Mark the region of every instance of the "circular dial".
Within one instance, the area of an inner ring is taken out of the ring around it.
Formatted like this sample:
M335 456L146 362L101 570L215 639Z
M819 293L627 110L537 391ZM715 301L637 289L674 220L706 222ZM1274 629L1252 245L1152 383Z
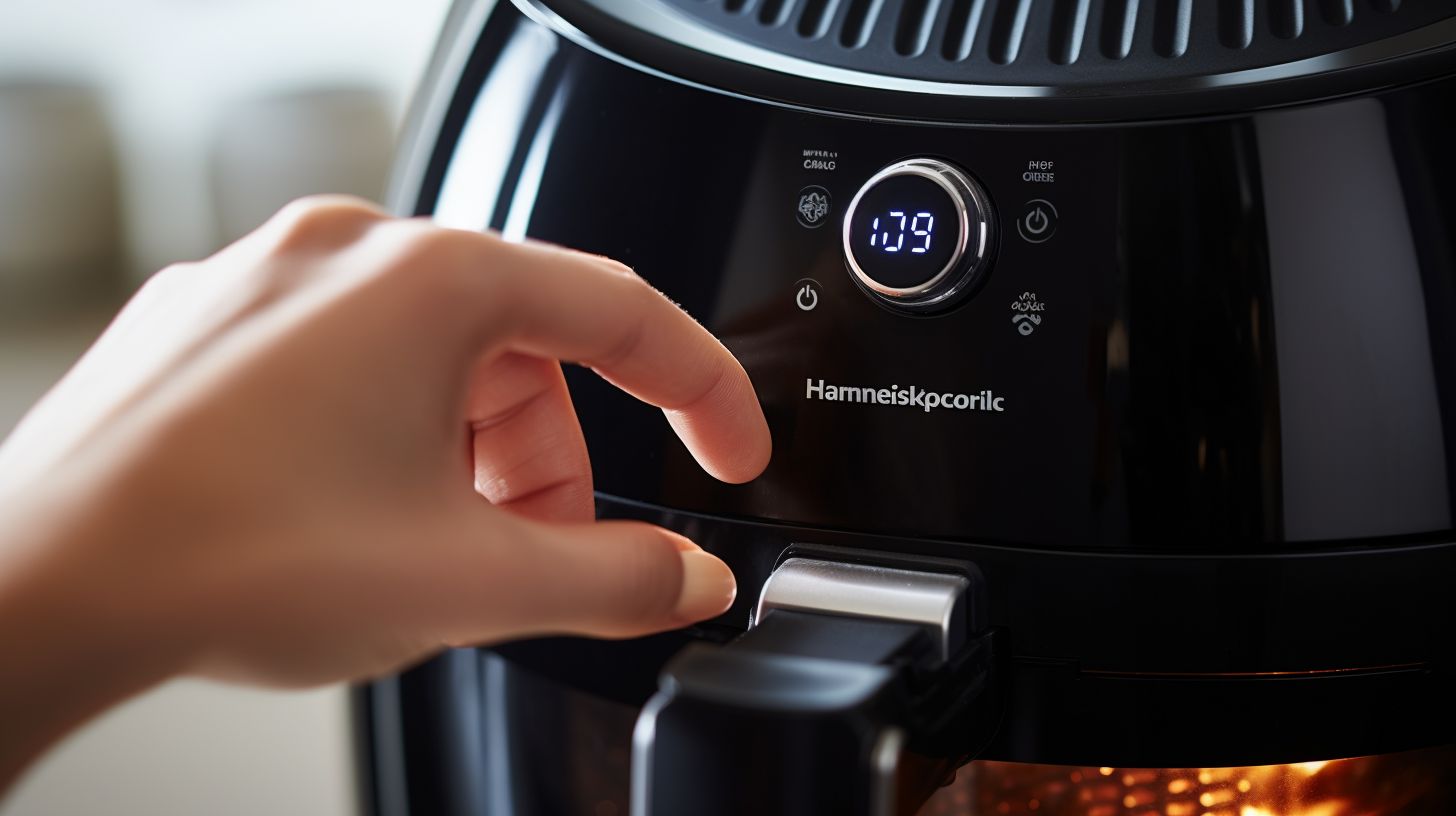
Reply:
M859 284L874 297L900 307L922 311L946 308L973 288L988 268L993 234L989 202L980 186L960 169L939 160L918 157L888 166L868 180L852 200L844 218L843 243L848 266Z

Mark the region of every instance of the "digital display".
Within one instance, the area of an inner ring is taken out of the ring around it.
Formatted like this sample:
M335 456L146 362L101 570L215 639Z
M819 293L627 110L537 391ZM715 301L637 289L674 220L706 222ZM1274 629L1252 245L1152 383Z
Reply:
M848 247L856 264L869 277L890 289L911 289L931 281L943 271L951 261L960 242L960 220L953 197L937 182L919 175L896 175L884 179L865 192L856 205L849 224Z
M882 228L880 216L875 217L871 226L870 247L879 246L884 252L893 253L907 250L912 254L928 253L930 247L934 228L934 213L922 211L913 213L908 228L914 239L922 239L917 246L914 241L907 249L905 242L907 213L903 210L890 210L884 219L885 223Z

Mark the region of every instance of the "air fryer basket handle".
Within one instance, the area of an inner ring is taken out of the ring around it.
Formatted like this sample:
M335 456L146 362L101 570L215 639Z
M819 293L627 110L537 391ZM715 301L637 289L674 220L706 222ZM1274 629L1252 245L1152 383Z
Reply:
M913 812L983 738L972 734L970 714L989 686L992 637L958 635L956 652L946 654L943 628L921 622L798 609L760 607L758 626L727 646L691 645L665 667L658 691L640 714L634 738L632 809L634 816L706 816L834 814L838 816L895 816Z

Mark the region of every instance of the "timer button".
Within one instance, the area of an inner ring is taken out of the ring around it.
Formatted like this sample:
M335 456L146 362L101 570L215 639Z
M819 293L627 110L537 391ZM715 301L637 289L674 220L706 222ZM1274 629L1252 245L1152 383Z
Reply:
M862 186L846 210L843 226L843 243L847 264L857 284L877 300L908 310L931 311L947 308L976 288L988 269L995 236L989 199L978 183L957 167L937 159L919 158L898 162L879 171Z

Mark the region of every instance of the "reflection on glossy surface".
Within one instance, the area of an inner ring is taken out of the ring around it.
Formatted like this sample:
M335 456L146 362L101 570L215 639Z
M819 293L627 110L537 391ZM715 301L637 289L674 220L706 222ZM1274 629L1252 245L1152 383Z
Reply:
M511 28L491 75L483 82L458 135L458 142L447 172L431 184L438 184L438 196L430 211L434 220L444 226L473 231L499 225L499 199L516 183L510 176L513 158L530 140L533 101L537 95L532 78L543 74L560 45L557 36L540 26L521 24Z
M1272 278L1273 318L1278 330L1284 521L1287 535L1296 540L1383 535L1395 518L1414 530L1445 530L1451 523L1441 410L1426 309L1423 273L1384 108L1372 98L1264 115L1256 121L1272 265L1281 273Z
M1444 816L1456 811L1456 748L1449 747L1371 757L1270 766L1194 769L1140 769L1038 765L979 761L961 769L954 782L939 791L920 811L918 816L1006 816L1032 814L1039 816Z

